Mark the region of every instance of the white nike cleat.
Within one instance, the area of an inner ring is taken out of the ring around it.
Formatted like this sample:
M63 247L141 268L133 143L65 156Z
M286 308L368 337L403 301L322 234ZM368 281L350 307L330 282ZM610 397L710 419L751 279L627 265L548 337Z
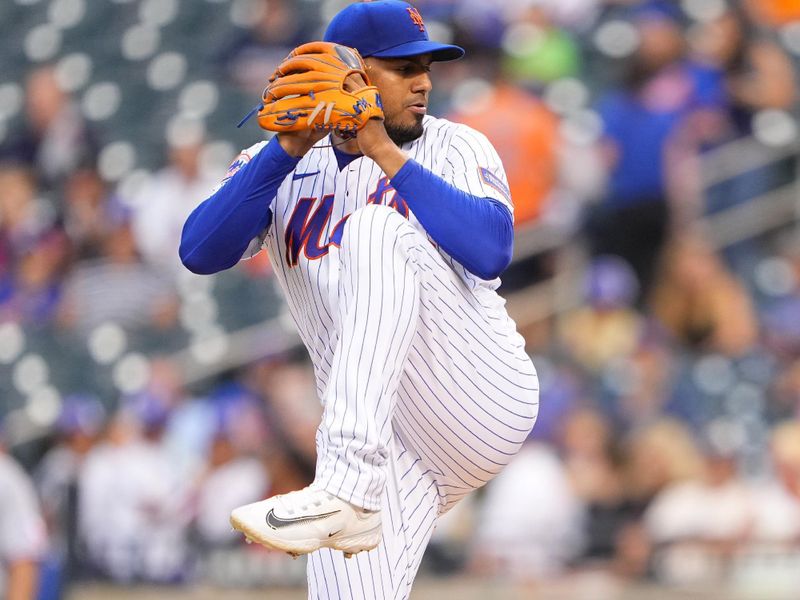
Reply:
M248 541L255 541L267 547L284 551L295 557L326 547L343 551L347 558L359 552L375 548L381 540L381 522L380 511L368 511L353 505L323 490L308 487L301 490L273 497L234 509L231 514L230 521L233 528L244 533Z

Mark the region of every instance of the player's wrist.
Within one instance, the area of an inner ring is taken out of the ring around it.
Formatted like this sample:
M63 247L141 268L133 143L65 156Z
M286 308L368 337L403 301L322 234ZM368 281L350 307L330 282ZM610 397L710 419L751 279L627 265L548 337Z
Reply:
M408 159L407 155L390 139L381 120L371 120L358 132L357 139L361 152L378 164L386 175L391 178L396 174Z
M281 133L277 134L278 142L286 153L291 156L297 158L303 157L324 134L317 134L316 136L304 135L302 131L301 133Z
M306 144L301 144L295 137L288 134L278 134L277 137L280 145L287 154L294 157L302 157L307 151Z

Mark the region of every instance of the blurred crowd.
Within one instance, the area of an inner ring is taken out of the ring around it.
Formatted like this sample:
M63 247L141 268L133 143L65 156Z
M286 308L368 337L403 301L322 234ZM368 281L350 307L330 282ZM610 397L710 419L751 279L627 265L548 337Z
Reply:
M800 589L800 230L796 221L800 2L788 0L418 0L431 37L465 46L467 58L434 67L430 113L469 124L488 135L504 162L515 203L518 238L555 235L556 242L514 260L500 291L517 299L560 276L566 257L580 256L569 303L549 307L536 318L516 317L542 381L540 419L519 457L494 482L444 516L422 568L432 574L468 573L531 582L596 571L613 581L653 581L668 584ZM19 112L0 109L0 586L10 599L41 598L59 598L75 580L180 584L203 581L224 585L296 584L304 580L303 564L244 545L226 521L231 507L303 486L312 479L319 408L310 363L294 343L262 349L236 334L283 313L263 255L211 279L190 275L179 264L177 250L183 220L220 180L241 138L200 115L191 101L174 100L175 117L162 127L154 167L134 169L114 126L81 92L56 50L51 56L28 55L23 79L0 83L0 98L18 97ZM189 2L108 2L140 5L138 26L158 29L180 18L202 31L204 7L229 7L229 19L187 69L252 104L277 62L299 43L318 37L341 1L224 0ZM36 2L16 0L18 15L37 10L67 32L66 6L86 8L82 0L54 0L47 11ZM140 131L130 133L133 146L154 142L146 106ZM778 212L788 189L791 211ZM131 87L146 75L129 71ZM264 134L253 128L249 145Z

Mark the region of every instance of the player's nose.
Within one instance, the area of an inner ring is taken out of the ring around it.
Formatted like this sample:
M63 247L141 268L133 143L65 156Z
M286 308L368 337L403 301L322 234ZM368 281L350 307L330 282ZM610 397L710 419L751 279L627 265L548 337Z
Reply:
M432 87L432 83L429 75L427 72L423 72L413 79L412 82L411 91L414 93L424 93L427 95L431 91Z

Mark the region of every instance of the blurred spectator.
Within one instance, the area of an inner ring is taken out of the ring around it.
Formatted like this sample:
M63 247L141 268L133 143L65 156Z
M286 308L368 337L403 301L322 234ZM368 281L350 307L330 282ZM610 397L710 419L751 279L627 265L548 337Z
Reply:
M631 436L625 441L624 450L627 458L626 471L626 486L632 500L637 502L642 511L664 489L679 482L698 479L702 475L704 463L703 458L688 428L677 420L663 418L632 432Z
M542 89L545 84L564 78L577 75L580 69L580 55L578 47L568 32L558 26L553 17L553 8L529 2L527 8L518 11L506 34L505 48L510 51L503 60L504 68L518 83L532 89Z
M26 121L22 129L10 138L0 149L0 157L16 160L34 169L37 176L44 185L51 187L61 183L74 170L80 167L94 165L97 153L97 142L78 108L72 101L59 82L55 69L49 65L30 71L26 81L25 99Z
M0 440L0 596L7 600L34 600L37 594L39 570L38 563L43 557L46 549L46 535L44 522L39 511L39 504L31 481L19 465L6 453Z
M518 228L533 224L549 209L557 190L562 146L558 131L559 121L555 114L531 92L524 89L511 73L509 68L503 66L498 51L483 51L475 67L461 77L477 77L480 71L484 73L492 82L467 102L458 102L456 110L446 117L452 120L463 123L484 133L497 150L503 163L514 205L514 226ZM518 289L539 280L552 270L547 256L534 256L516 262L505 271L503 277L504 290Z
M796 97L794 72L790 59L781 48L767 37L758 33L749 21L745 11L731 6L714 19L702 24L692 38L697 57L723 74L726 90L729 95L731 123L736 133L740 135L751 133L752 117L758 109L791 109Z
M63 289L63 282L70 254L68 238L57 228L41 233L39 237L28 241L29 247L18 249L19 254L15 268L4 276L0 275L0 322L11 320L27 326L44 326L55 320Z
M286 0L258 0L249 4L252 11L249 20L252 24L248 29L238 31L222 45L218 58L223 76L229 78L233 83L247 92L260 95L269 78L277 66L296 46L322 37L313 33L313 23L300 17L303 15L299 6Z
M565 314L559 321L559 338L570 356L583 367L593 372L598 372L607 367L610 362L631 355L637 347L645 329L644 319L632 306L638 294L638 283L634 272L624 260L615 256L601 256L593 260L586 273L584 291L586 301L578 308Z
M800 5L794 0L744 0L744 2L754 16L762 23L767 25L776 26L788 24L794 21L800 20Z
M800 321L796 317L800 312L800 237L794 231L776 241L777 249L775 254L764 257L755 267L755 289L764 339L770 351L782 358L792 361L800 355Z
M180 480L160 441L168 415L167 408L152 396L138 395L126 399L111 421L106 439L90 450L80 477L80 531L86 542L92 564L102 574L118 582L178 582L186 576L187 561L186 530L190 516L188 508L188 482Z
M800 420L789 420L781 423L772 430L770 449L775 476L770 481L761 483L754 489L756 514L752 532L753 539L760 542L777 544L787 548L797 548L800 543Z
M618 357L602 374L601 384L598 391L601 403L609 416L623 429L634 429L647 426L669 411L673 390L676 357L669 347L665 346L655 335L649 333L644 336L631 354L626 357Z
M85 335L100 324L111 321L130 329L140 328L163 329L170 327L176 322L177 298L173 282L163 272L142 262L137 249L126 209L118 204L109 214L109 228L102 242L101 257L95 260L77 263L65 283L64 300L61 309L60 320L63 325L74 328Z
M691 118L724 107L724 97L719 80L711 70L685 60L685 48L678 9L666 2L648 2L634 10L634 22L640 43L628 66L628 75L623 88L609 93L599 101L598 109L604 128L603 145L609 171L608 187L605 198L589 216L587 226L593 254L615 254L630 262L641 285L640 298L646 297L653 281L654 271L669 229L671 212L668 195L668 157L685 153L671 146L682 143L681 129L688 127Z
M61 580L66 583L86 575L86 553L78 534L79 478L86 456L94 445L104 425L105 409L96 397L86 394L76 394L64 398L61 413L55 425L57 439L52 448L44 455L35 472L35 479L42 502L51 541L51 551L62 575Z
M691 348L717 352L730 356L740 356L752 347L758 335L758 325L752 304L745 288L726 268L707 242L697 235L685 234L673 240L664 255L658 282L653 291L651 304L654 315L679 342Z
M215 409L210 399L204 396L197 397L191 393L185 384L179 364L169 358L156 356L150 362L150 371L148 383L142 391L155 398L168 409L170 414L163 436L163 445L177 476L186 481L195 481L205 469L208 454L217 426Z
M41 233L52 225L52 218L37 197L38 191L32 172L26 168L12 163L0 163L0 276L11 271L19 257Z
M588 408L574 410L566 419L562 426L559 445L567 475L577 496L586 505L586 542L581 558L597 563L610 564L617 554L617 543L623 528L639 516L635 507L630 504L625 491L620 449L614 440L610 422L600 413Z
M795 359L784 367L773 384L769 398L769 404L767 408L768 416L771 422L776 422L788 419L800 419L800 359Z
M647 575L651 569L652 543L640 518L660 492L672 485L699 477L703 467L703 460L688 429L678 421L669 419L659 419L634 431L622 444L624 488L626 497L624 514L629 516L621 522L614 539L615 553L613 568L616 572L626 577L641 578Z
M269 423L273 426L271 443L268 448L264 448L266 463L273 480L273 494L303 487L312 481L316 459L316 432L322 410L314 377L305 353L300 357L280 357L260 361L249 368L245 380L250 388L263 398Z
M496 48L500 46L509 21L504 9L505 2L501 0L452 0L452 19L458 28L459 42L464 42L468 48ZM472 54L478 54L467 51L467 58ZM425 15L430 14L423 11ZM426 12L429 7L425 7Z
M567 359L554 361L543 355L532 355L536 361L537 369L540 379L540 410L535 428L532 435L536 440L550 444L556 444L561 435L564 422L572 412L587 402L588 392L586 379L581 371L575 368Z
M717 17L700 25L691 39L697 59L720 73L728 98L724 136L729 139L752 135L754 117L762 110L791 110L796 99L796 79L792 63L781 47L764 34L759 33L750 21L746 12L740 7L730 6ZM782 176L780 166L772 163L754 170L744 161L742 173L712 187L707 194L707 212L713 212L739 204L773 188Z
M575 32L579 32L590 26L597 17L604 4L603 0L513 0L509 1L495 0L506 8L506 18L508 22L515 22L518 11L529 10L531 6L539 8L547 13L550 19L569 30Z
M501 474L489 484L477 520L477 528L473 542L472 570L479 574L517 581L529 582L559 576L581 552L584 541L585 508L573 490L563 465L552 449L538 443L528 443Z
M705 438L705 463L698 476L672 483L661 490L650 504L644 517L645 526L658 554L661 567L659 577L672 583L689 583L708 580L721 575L708 569L708 562L717 563L728 560L741 549L749 534L753 523L753 505L749 487L738 473L736 447L726 440L711 435L716 424L712 424ZM699 558L691 566L679 557L688 554Z
M102 253L104 241L114 227L119 208L119 200L113 196L97 171L91 168L85 168L74 171L65 183L64 192L64 228L73 243L76 260L86 260L99 258Z
M263 437L263 426L258 427L264 416L252 396L238 396L236 400L230 400L219 403L217 414L217 427L208 456L207 469L200 481L197 500L196 528L200 543L205 548L222 547L241 544L241 537L230 526L228 521L231 510L242 504L256 501L269 495L271 483L269 474L251 446L258 443L251 433L255 427L257 437Z
M144 260L153 265L174 272L184 269L179 260L178 251L182 227L192 210L209 195L218 182L199 167L199 156L203 145L199 142L172 144L169 151L169 164L154 175L143 188L135 199L132 222L133 231L137 246Z

